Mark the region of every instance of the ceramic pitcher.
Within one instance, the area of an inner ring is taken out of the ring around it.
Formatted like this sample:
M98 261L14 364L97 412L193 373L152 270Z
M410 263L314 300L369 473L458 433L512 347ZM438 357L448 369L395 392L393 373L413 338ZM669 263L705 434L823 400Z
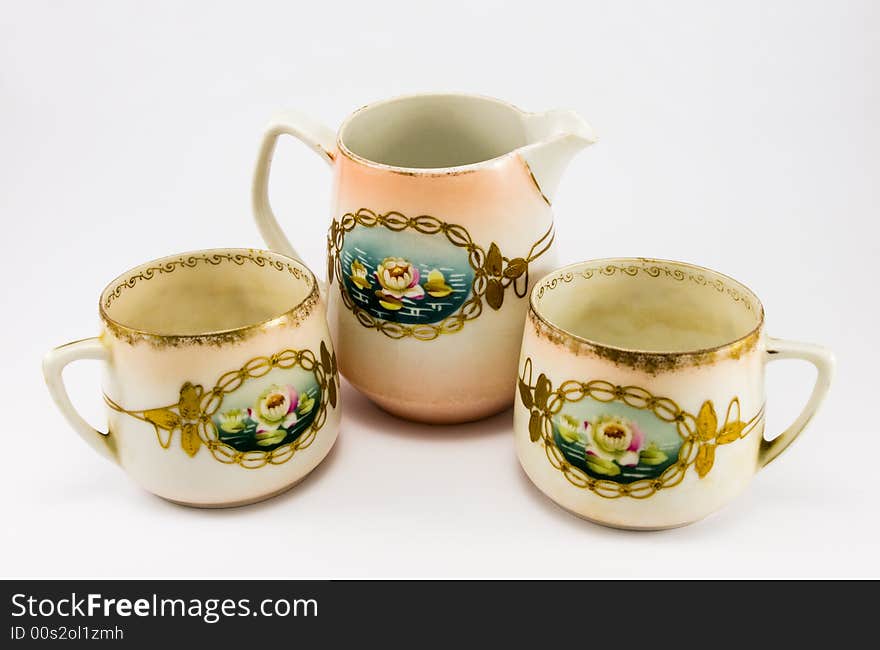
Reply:
M253 206L258 227L268 246L291 257L300 258L275 218L268 200L268 175L278 136L290 134L314 149L333 171L333 186L330 227L327 241L328 313L342 374L360 391L390 413L412 420L441 423L467 422L510 407L530 283L555 267L552 202L564 170L576 152L595 141L591 127L574 112L563 110L531 114L496 99L462 94L427 94L401 97L369 105L348 116L337 133L300 114L285 112L271 121L263 138L253 181Z

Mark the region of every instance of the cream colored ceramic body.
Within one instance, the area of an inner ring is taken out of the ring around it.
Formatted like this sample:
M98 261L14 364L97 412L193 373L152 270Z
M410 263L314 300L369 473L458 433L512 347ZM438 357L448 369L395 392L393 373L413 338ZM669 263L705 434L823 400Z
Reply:
M291 487L316 467L331 449L339 429L338 378L323 305L313 275L299 263L274 253L252 250L226 249L180 254L140 266L114 280L101 295L102 335L60 347L47 354L43 369L54 400L79 434L102 454L116 462L144 488L166 499L189 505L212 507L240 505L264 499ZM74 411L60 378L64 365L81 357L105 360L103 390L108 407L109 434L95 431Z
M640 259L615 259L580 263L552 273L538 282L531 295L531 307L525 327L514 416L517 454L527 475L549 498L581 517L610 526L635 529L671 528L694 522L723 506L746 487L754 474L790 444L810 419L827 391L833 369L833 356L824 348L765 337L762 307L754 293L735 281L712 271L682 263ZM775 358L800 358L817 365L817 384L803 413L786 432L769 442L764 439L764 375L766 363Z
M530 285L555 265L551 201L566 164L577 151L594 140L589 126L568 110L531 115L491 98L447 94L403 97L365 107L346 119L337 135L299 114L284 113L271 123L264 138L254 182L254 211L262 235L271 248L296 257L269 207L267 193L268 171L277 136L290 133L315 149L333 169L333 194L328 251L328 297L330 322L339 353L341 371L352 384L387 411L410 419L431 422L461 422L489 415L510 406L509 380L513 376Z

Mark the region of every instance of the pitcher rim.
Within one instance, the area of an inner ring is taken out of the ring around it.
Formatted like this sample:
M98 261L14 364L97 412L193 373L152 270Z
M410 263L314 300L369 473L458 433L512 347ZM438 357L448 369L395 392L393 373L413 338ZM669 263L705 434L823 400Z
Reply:
M410 176L450 176L475 172L499 163L517 154L520 147L491 158L473 163L444 167L420 168L386 164L362 156L351 151L344 142L342 135L344 131L355 117L364 111L397 101L431 97L431 98L454 97L483 100L497 104L513 110L523 116L529 113L510 102L494 97L477 93L457 92L422 92L399 95L363 105L348 115L339 126L336 137L338 151L353 162L387 172Z

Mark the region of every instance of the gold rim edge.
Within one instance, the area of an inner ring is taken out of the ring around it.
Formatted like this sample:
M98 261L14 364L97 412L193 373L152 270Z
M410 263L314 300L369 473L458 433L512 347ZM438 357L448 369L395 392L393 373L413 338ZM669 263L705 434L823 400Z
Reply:
M737 359L757 348L762 336L765 315L763 305L755 293L739 281L716 271L690 263L650 258L609 258L587 262L575 263L554 271L540 279L530 293L528 319L538 336L580 355L587 354L652 374L679 369L683 367L706 365L722 359ZM632 277L641 271L656 279L662 274L678 281L691 280L701 285L725 292L749 311L754 311L749 301L754 301L757 320L756 326L740 338L712 347L681 351L651 351L626 348L605 344L582 337L562 328L540 314L535 299L540 299L544 293L571 282L577 275L589 280L595 275L612 276L618 271ZM696 271L698 275L684 274L678 266ZM743 290L728 286L729 282ZM711 280L706 276L715 276L717 280Z
M146 342L156 347L177 347L193 345L220 346L241 341L279 326L297 327L307 319L321 299L316 278L308 268L278 253L256 249L209 249L160 258L141 265L122 274L108 284L101 293L99 301L99 315L105 331L114 337L131 345L141 342ZM297 279L305 279L310 286L308 294L287 311L264 321L230 329L189 335L156 333L143 330L120 323L107 314L107 309L128 289L133 289L139 284L182 268L195 268L200 262L216 266L228 261L240 266L249 261L260 267L269 267L279 271L287 271Z

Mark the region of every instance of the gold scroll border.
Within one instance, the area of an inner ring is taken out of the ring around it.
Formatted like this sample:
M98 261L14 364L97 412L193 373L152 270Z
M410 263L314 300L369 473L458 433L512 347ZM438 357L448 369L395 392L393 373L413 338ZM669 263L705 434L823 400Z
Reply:
M657 278L662 276L679 281L689 281L701 286L713 288L719 292L727 294L735 303L741 303L748 312L753 310L751 303L743 294L732 287L719 278L712 280L708 279L696 266L693 271L685 271L674 265L670 266L661 261L644 258L640 261L641 265L631 264L627 265L607 264L595 267L585 268L575 273L571 271L565 271L549 276L543 280L537 290L536 297L540 300L546 291L552 291L562 284L571 282L577 274L588 281L596 275L609 277L618 273L632 277L636 276L641 272L653 278Z
M426 341L437 339L440 335L460 331L465 322L477 318L482 312L484 299L489 306L496 310L502 306L505 290L512 284L517 298L524 298L528 291L528 264L548 250L554 239L553 224L532 247L525 258L509 258L502 255L498 246L493 242L487 251L475 243L464 226L447 223L427 214L411 218L395 211L379 214L363 207L355 212L344 214L340 220L333 219L328 235L328 282L332 284L334 276L338 277L342 301L364 327L377 330L393 339L409 337ZM469 264L474 272L470 296L456 312L433 324L403 324L377 318L355 303L344 287L341 254L345 236L358 225L369 227L382 226L394 232L412 229L423 234L434 235L442 233L455 246L467 250Z
M636 262L626 265L607 263L574 271L565 269L552 273L541 280L533 293L528 319L539 336L566 347L575 354L593 354L613 362L631 366L652 374L686 367L710 364L724 358L737 359L755 348L762 337L764 314L760 302L754 307L747 295L730 286L720 278L708 279L705 274L714 272L688 263L641 258ZM545 293L572 282L576 277L588 280L600 276L610 277L618 273L632 278L642 273L652 278L667 278L681 282L687 281L723 293L751 313L757 308L758 323L749 333L739 339L710 348L670 353L620 349L584 339L555 325L543 316L534 299L540 300ZM684 271L680 266L688 267Z
M150 280L158 275L169 274L180 268L194 268L201 263L216 266L225 262L232 262L241 267L248 261L259 267L272 267L279 271L288 271L297 279L303 279L303 273L298 267L260 254L255 251L247 254L238 253L186 254L177 259L170 260L142 269L137 273L126 274L126 279L116 284L111 291L107 291L103 305L105 309L110 307L115 300L119 298L126 289L133 288L140 282Z
M176 259L167 259L123 275L124 279L103 292L99 307L100 315L106 329L116 337L129 343L145 340L159 347L172 346L187 343L206 343L221 345L237 342L262 331L271 323L276 323L280 320L296 325L307 319L320 300L317 285L313 283L310 293L303 300L288 311L270 321L236 328L230 331L188 335L155 334L141 331L119 323L110 316L108 311L111 306L125 291L159 276L170 274L179 269L190 269L202 264L217 266L223 263L233 263L240 267L249 262L260 268L269 267L282 272L287 271L297 280L309 279L307 274L293 264L263 255L260 251L253 249L246 252L218 252L207 254L197 252L182 255Z
M237 370L223 374L211 390L205 392L202 386L187 382L181 388L181 398L177 403L158 408L138 411L125 409L105 394L104 398L110 408L153 425L160 445L164 450L169 448L175 431L180 431L181 446L188 455L195 456L201 446L205 446L215 459L225 464L237 464L246 469L254 469L268 465L280 465L291 459L296 452L309 447L326 420L328 403L335 408L337 402L339 382L335 352L331 354L322 340L318 358L312 351L287 349L269 356L254 357ZM234 392L248 380L264 376L275 368L288 369L298 366L313 373L320 390L320 405L310 427L295 440L268 451L240 451L220 440L212 416L219 410L225 395ZM162 431L168 434L163 442Z
M660 490L673 487L681 483L690 466L694 466L700 479L705 477L713 467L716 447L734 442L745 437L758 427L763 434L764 406L747 422L741 421L739 397L734 397L728 406L724 421L719 428L713 402L706 400L696 416L684 410L669 398L655 396L644 388L633 386L621 386L602 380L583 382L572 380L565 381L554 390L549 379L542 372L532 386L532 359L527 357L518 384L520 400L530 413L529 434L531 440L542 444L549 461L554 468L562 472L567 480L576 487L589 490L602 497L615 498L626 496L638 499L648 498ZM552 432L552 418L561 411L565 403L576 403L588 397L600 402L621 402L636 409L649 410L663 422L675 423L682 442L677 460L658 477L626 483L594 478L581 469L570 464L556 444Z

